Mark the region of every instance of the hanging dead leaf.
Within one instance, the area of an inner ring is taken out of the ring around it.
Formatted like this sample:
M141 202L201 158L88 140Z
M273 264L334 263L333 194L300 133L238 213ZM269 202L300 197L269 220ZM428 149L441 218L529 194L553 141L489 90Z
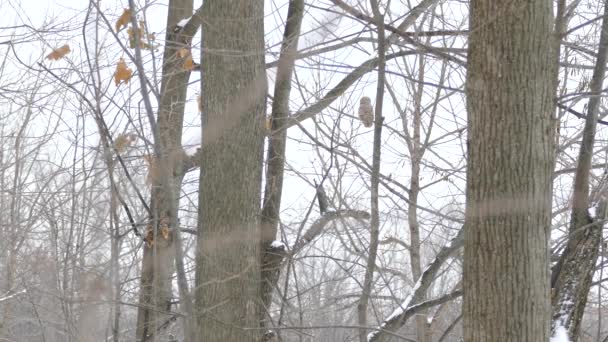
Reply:
M58 60L62 58L66 55L71 51L69 45L66 44L61 47L53 50L51 53L46 56L46 59L54 60Z
M128 68L126 63L123 58L120 58L119 63L118 61L117 66L114 75L115 84L118 86L121 82L128 83L130 79L132 76L132 69Z
M191 55L190 50L186 48L181 48L181 49L177 51L177 55L181 58L184 58L190 55Z
M169 228L165 226L162 226L160 232L161 234L164 239L167 240L169 239Z
M128 9L124 9L124 11L116 22L115 27L117 32L121 30L123 27L127 27L130 19L130 10Z
M152 247L154 243L154 233L153 228L151 224L149 224L147 225L146 234L143 241L145 241L147 246L150 247Z
M178 57L183 59L184 60L182 65L182 69L190 71L193 70L195 65L192 58L191 51L187 48L186 47L179 49L176 53Z
M135 33L131 26L127 30L128 35L129 39L129 48L134 49L136 45L136 42ZM139 37L140 44L140 48L148 50L150 50L155 49L153 45L148 43L142 39L143 35ZM155 38L154 34L146 34L146 36L149 41L153 41ZM140 32L145 32L143 28L141 27L139 28Z
M162 237L166 240L170 239L169 238L170 232L170 221L168 217L165 217L160 220L160 233Z
M132 50L136 47L136 42L135 31L132 27L128 27L127 31L129 38L129 45ZM147 49L147 45L142 39L141 32L143 32L144 31L140 28L139 27L140 37L139 35L140 48Z
M190 55L185 58L185 59L182 66L184 70L191 71L194 69L194 63L191 55Z

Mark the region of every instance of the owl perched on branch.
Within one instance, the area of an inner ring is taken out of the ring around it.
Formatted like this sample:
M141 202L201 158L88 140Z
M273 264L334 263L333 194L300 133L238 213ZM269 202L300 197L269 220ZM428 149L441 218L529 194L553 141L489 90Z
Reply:
M359 107L358 112L359 117L364 126L368 128L372 126L373 124L374 118L374 114L373 107L371 104L371 100L369 97L365 96L361 98Z

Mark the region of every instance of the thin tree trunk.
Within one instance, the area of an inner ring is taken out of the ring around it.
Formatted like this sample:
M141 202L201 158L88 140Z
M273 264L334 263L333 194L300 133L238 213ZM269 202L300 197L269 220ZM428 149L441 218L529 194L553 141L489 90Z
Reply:
M379 184L381 155L382 141L381 137L383 121L383 103L385 76L385 61L386 46L384 24L384 16L381 14L377 0L371 0L372 9L378 30L378 77L376 90L373 145L371 179L371 208L370 239L367 262L364 278L362 292L357 308L358 312L359 336L359 342L366 342L368 338L367 333L367 313L373 285L373 280L376 263L379 239Z
M608 54L608 1L605 1L602 28L596 63L590 84L590 96L574 182L573 201L567 246L553 270L552 277L552 298L553 312L552 329L554 330L561 326L565 327L572 342L577 340L592 279L594 274L601 241L603 224L595 221L589 214L588 210L591 206L589 190L589 179L595 139L595 135L599 112L600 99ZM599 219L603 219L606 213L606 201L602 199L599 203L597 213Z
M279 279L280 267L283 260L284 254L273 250L271 243L277 236L280 213L280 204L282 194L287 132L285 128L289 112L289 101L291 89L291 83L304 9L304 0L290 0L281 50L278 63L271 117L271 132L268 143L266 180L262 213L262 246L263 250L262 261L262 292L263 306L260 312L263 327L267 327L266 312L271 305L272 293Z
M182 170L184 154L181 145L184 111L187 87L190 72L182 67L183 63L176 54L180 48L187 48L192 37L179 31L176 26L179 21L192 16L193 7L192 0L170 0L168 9L166 43L163 55L163 60L159 108L157 117L158 139L154 148L156 152L150 165L152 193L150 207L152 211L146 233L153 241L145 244L142 264L140 294L140 303L138 310L136 336L137 341L154 341L170 317L172 297L172 282L176 252L175 241L179 236L176 232L179 228L178 214L179 196L183 174ZM189 320L192 313L186 313L185 336L189 336L190 325ZM169 235L163 234L163 229L168 229ZM187 304L182 307L187 310L190 306ZM180 298L185 302L189 298Z
M468 121L468 136L464 271L464 340L468 342L505 341L547 341L549 337L550 319L549 282L549 249L552 179L554 156L554 133L553 102L557 69L554 64L552 2L547 0L528 0L498 1L472 0L470 9L468 68L466 86Z
M111 151L106 144L102 144L103 152L109 179L112 185L110 189L110 206L109 210L110 216L110 278L112 289L112 301L109 316L110 325L113 342L119 342L120 338L120 322L121 310L120 299L121 295L120 272L120 266L119 262L121 233L120 235L120 222L118 212L118 201L116 189L113 185L115 181L114 180L115 165Z
M424 90L424 57L420 54L418 63L419 83L415 94L412 127L413 132L410 147L411 172L410 181L408 209L408 221L410 237L410 243L409 250L412 279L419 279L422 271L420 227L418 221L418 214L417 210L418 202L418 196L420 192L420 166L424 151L422 147L420 134L422 122L422 98ZM418 342L428 342L428 327L426 313L424 310L416 316L416 330ZM425 301L426 296L420 300Z
M203 45L207 52L201 57L203 118L202 127L202 155L200 169L198 235L196 262L196 285L195 294L198 332L197 336L200 341L250 342L259 340L259 316L261 301L261 273L260 258L261 254L260 201L263 155L264 123L267 87L264 57L264 1L208 0L203 3Z

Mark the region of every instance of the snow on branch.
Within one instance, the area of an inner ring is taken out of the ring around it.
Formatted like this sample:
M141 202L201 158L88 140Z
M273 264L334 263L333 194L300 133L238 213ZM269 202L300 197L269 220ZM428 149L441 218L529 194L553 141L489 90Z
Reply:
M270 247L275 249L279 249L279 248L283 249L285 248L285 244L283 242L276 240L275 240L271 242Z
M193 16L189 16L191 17L185 18L181 20L177 23L177 27L181 28L180 29L184 27L188 24L192 17Z
M20 291L9 295L5 295L5 296L0 298L0 302L3 302L19 295L28 292L26 291L28 290L24 289Z
M341 218L369 219L370 215L367 211L351 210L341 210L339 211L329 211L327 212L313 223L311 226L303 235L294 245L291 249L291 254L294 255L296 254L311 241L319 235L323 230L326 225L333 220Z
M385 338L386 332L394 332L403 326L412 315L419 311L455 298L462 295L462 291L458 290L437 299L431 300L419 304L426 293L443 263L457 250L463 245L464 239L464 230L462 227L455 237L441 249L434 259L424 271L412 290L412 294L387 318L380 325L376 330L368 334L368 342L382 341Z

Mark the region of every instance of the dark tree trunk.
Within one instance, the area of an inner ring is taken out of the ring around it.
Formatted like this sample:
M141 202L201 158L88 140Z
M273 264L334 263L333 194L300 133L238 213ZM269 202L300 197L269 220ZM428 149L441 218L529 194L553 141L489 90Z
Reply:
M272 247L271 243L277 236L280 213L280 204L282 195L287 133L287 122L289 114L289 101L291 89L291 83L304 9L304 0L290 0L277 71L271 117L271 132L268 143L266 180L262 213L262 246L263 250L262 261L262 287L263 309L260 313L263 326L267 326L265 317L267 310L270 306L273 292L279 277L280 267L284 257L283 249L278 250Z
M566 328L571 341L577 341L586 303L593 276L595 271L602 235L603 223L595 222L589 215L588 209L595 204L598 208L596 221L603 219L606 213L606 198L604 193L598 203L591 203L589 184L596 129L598 118L601 92L606 69L608 50L608 2L605 2L604 14L596 63L590 85L591 96L589 101L574 183L573 196L573 201L567 246L552 272L552 298L553 312L552 329L554 330L559 326Z

